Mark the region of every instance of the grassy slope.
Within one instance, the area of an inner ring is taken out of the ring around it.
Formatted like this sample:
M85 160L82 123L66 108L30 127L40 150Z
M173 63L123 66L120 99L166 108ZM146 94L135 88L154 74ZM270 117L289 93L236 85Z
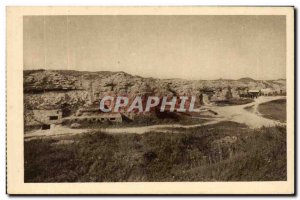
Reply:
M261 104L258 107L258 111L265 117L271 119L279 120L281 122L286 122L286 100L284 99L278 99L280 100L276 100Z
M25 142L25 182L61 182L142 181L240 181L263 180L286 180L286 132L285 127L264 128L255 130L251 130L242 125L230 122L224 122L217 125L194 128L187 131L183 129L176 129L182 133L149 133L142 135L131 134L111 135L100 133L94 133L62 138L66 141L74 141L73 144L63 144L57 145L57 140L51 139L37 140ZM224 140L225 136L236 139L229 142Z

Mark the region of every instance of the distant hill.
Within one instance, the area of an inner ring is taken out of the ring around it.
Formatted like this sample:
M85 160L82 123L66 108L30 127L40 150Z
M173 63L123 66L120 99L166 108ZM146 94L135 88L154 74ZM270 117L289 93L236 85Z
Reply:
M249 82L255 82L255 80L251 78L247 77L243 78L238 79L238 81Z

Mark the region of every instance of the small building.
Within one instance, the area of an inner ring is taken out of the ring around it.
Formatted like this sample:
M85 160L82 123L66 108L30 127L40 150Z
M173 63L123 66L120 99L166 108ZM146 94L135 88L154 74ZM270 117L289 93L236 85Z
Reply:
M122 122L122 115L119 113L102 113L100 117L101 120L105 120L105 119L110 121L113 122Z
M118 113L100 113L96 114L89 115L77 116L64 118L64 120L69 120L72 122L83 122L83 121L99 123L106 122L108 121L111 122L121 123L123 120L122 114Z
M59 109L55 109L51 110L33 110L33 116L34 120L41 123L42 124L48 125L55 124L60 124L62 121L62 111Z
M252 98L258 98L256 97L260 96L260 90L249 90L248 93L249 97Z

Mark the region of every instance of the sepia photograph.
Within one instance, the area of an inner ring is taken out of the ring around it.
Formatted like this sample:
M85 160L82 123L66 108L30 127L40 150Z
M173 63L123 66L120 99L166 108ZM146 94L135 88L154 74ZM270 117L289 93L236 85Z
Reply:
M8 154L8 159L16 161L22 172L18 173L19 185L53 183L57 188L62 184L76 183L85 184L130 183L134 184L151 183L164 184L181 183L202 184L237 183L265 184L283 189L276 190L268 189L267 193L293 193L294 170L293 165L294 112L293 19L293 7L271 8L251 8L229 9L208 8L209 13L200 8L188 10L183 8L154 10L145 8L145 13L135 12L143 8L132 8L126 13L124 8L103 8L90 14L73 12L64 14L63 9L57 9L58 13L53 15L54 8L48 8L48 14L28 9L18 15L20 35L16 41L20 41L23 47L17 50L21 55L10 60L20 58L17 72L8 68L9 97L18 99L18 123L13 121L15 107L8 107L8 134L14 131L9 127L21 125L14 133L23 147L18 155L19 160ZM149 189L144 193L177 193L172 190L161 192ZM190 193L220 193L214 191L195 190ZM19 9L10 8L11 16ZM14 79L11 73L19 73L18 78ZM251 193L261 193L256 187ZM221 193L231 193L228 188ZM18 93L11 91L18 86ZM245 187L240 193L248 193ZM98 193L111 193L105 190Z

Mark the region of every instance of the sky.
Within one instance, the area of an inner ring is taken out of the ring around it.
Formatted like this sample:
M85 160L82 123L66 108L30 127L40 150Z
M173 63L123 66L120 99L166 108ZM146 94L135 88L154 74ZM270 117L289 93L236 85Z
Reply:
M98 15L94 16L27 16L23 17L23 53L24 69L64 69L86 71L123 71L135 75L158 78L177 78L198 80L227 79L236 79L247 77L261 80L286 78L286 29L285 16L245 16L206 16L202 15L170 16L124 16L118 15L104 16Z

